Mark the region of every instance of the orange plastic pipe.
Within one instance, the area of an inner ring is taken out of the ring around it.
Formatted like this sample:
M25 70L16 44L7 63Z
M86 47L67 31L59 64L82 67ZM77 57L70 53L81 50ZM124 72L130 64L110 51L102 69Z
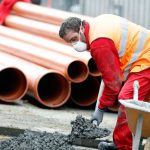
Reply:
M0 50L14 55L22 58L35 63L44 67L57 70L63 73L66 78L72 82L80 82L86 79L88 75L88 69L85 63L75 58L67 56L54 52L50 51L46 49L37 47L33 45L25 43L0 35Z
M36 5L28 3L21 2L17 2L13 7L13 11L18 15L33 19L38 20L40 21L54 24L58 25L62 24L60 23L67 18L72 16L80 18L86 20L90 21L91 19L92 21L92 17L76 14L69 12L67 12L63 11L50 8L48 8L41 6Z
M36 34L41 36L46 37L50 39L52 39L58 42L64 43L64 41L58 36L59 28L58 26L52 25L45 23L40 22L16 16L11 15L9 16L5 19L5 25L10 27L22 30L28 32ZM90 74L94 76L99 76L100 74L100 72L99 72L95 63L93 59L92 58L88 61L88 65L90 72ZM73 54L79 56L79 55L84 58L88 56L85 55L85 56L76 52L77 53L73 52L76 54ZM63 51L62 48L61 51ZM44 42L46 43L45 40Z
M100 84L98 80L97 78L96 80L96 78L92 76L88 76L88 78L84 81L80 83L72 83L71 86L72 91L71 94L71 100L76 104L80 106L89 106L95 103L98 95L99 90L99 86Z
M69 56L74 57L83 61L88 65L90 75L95 76L99 76L100 74L100 72L98 70L96 65L89 52L83 52L81 53L77 52L70 46L65 45L51 40L49 40L45 38L21 31L4 26L0 26L0 35L2 35L15 39L25 42L35 45L39 47L45 48L49 50L64 54Z
M44 68L34 64L26 61L17 57L13 56L3 52L0 52L0 62L4 62L3 63L15 66L20 69L23 70L29 82L29 87L28 94L29 94L35 97L39 102L45 106L52 108L56 108L61 106L66 103L69 97L70 97L71 89L70 84L62 74L57 71Z
M25 18L13 15L8 15L10 16L7 16L4 22L5 25L10 27L20 29L20 30L32 33L38 35L51 39L53 39L59 42L65 43L59 36L58 34L59 30L59 26L53 25L46 23L33 20L32 20Z
M15 67L9 66L0 62L0 100L7 102L12 102L16 101L20 99L24 96L26 92L28 87L28 83L25 75L21 70Z

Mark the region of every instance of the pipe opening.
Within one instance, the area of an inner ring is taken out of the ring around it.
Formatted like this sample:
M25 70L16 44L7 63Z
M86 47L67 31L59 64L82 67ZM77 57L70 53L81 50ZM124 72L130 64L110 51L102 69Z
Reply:
M83 62L79 61L75 61L71 63L68 68L68 74L72 82L79 82L83 81L87 78L88 74L88 68Z
M100 74L100 73L95 62L93 58L91 58L88 63L89 71L90 74L94 76L99 76Z
M24 96L25 93L27 89L27 81L25 75L19 70L15 68L7 68L3 70L0 73L0 96L2 100L7 101L11 101L15 100L14 101Z
M49 73L45 75L44 75L39 82L38 87L38 95L40 98L43 104L50 107L58 107L62 105L67 101L69 96L70 96L70 86L67 80L61 75L57 73Z
M95 78L91 76L87 76L89 77L84 81L80 83L72 83L71 86L72 89L71 98L74 103L80 106L89 106L96 102L97 96L98 96L99 86L100 85L98 80Z

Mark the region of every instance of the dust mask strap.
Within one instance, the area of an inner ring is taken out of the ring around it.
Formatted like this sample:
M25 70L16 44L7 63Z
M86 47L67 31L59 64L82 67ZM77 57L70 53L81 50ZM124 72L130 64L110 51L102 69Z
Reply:
M86 51L87 47L87 46L85 42L82 42L80 38L81 38L82 28L81 30L82 24L82 20L81 23L79 31L79 40L77 42L73 43L72 44L75 50L79 52L81 52Z
M81 20L81 22L79 32L79 41L81 41L80 39L81 37L82 29L83 25Z

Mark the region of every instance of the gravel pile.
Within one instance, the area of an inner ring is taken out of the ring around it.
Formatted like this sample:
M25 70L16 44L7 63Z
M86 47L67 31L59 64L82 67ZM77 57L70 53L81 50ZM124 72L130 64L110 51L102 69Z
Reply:
M37 132L35 132L27 130L22 134L21 134L17 137L16 137L3 141L0 142L0 150L75 150L75 148L71 146L75 138L95 138L100 137L98 138L104 137L110 134L110 131L106 129L101 129L96 127L95 125L91 124L90 120L86 119L81 116L77 116L75 120L71 122L72 128L72 130L70 134L69 135L65 135L57 132L53 133L41 132L43 133Z
M71 122L72 128L71 135L70 133L71 139L79 137L77 138L86 138L90 139L99 138L105 137L109 135L111 133L110 130L109 130L105 128L99 128L95 125L91 123L89 119L86 119L80 115L75 118L77 119Z
M25 131L24 134L21 134L17 137L7 140L0 142L0 150L76 150L71 146L71 142L69 141L69 137L67 136L56 132L51 134L52 133L45 133L47 132L40 133L29 131Z

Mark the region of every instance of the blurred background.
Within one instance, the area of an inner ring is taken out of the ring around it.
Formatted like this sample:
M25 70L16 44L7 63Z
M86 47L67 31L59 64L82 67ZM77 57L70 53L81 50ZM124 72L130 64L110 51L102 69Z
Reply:
M101 14L108 13L115 14L126 18L134 22L147 28L150 28L150 15L149 17L150 11L150 0L91 0L93 1L89 0L32 0L33 2L34 3L45 6L63 10L76 13L82 14L90 16L96 16Z

